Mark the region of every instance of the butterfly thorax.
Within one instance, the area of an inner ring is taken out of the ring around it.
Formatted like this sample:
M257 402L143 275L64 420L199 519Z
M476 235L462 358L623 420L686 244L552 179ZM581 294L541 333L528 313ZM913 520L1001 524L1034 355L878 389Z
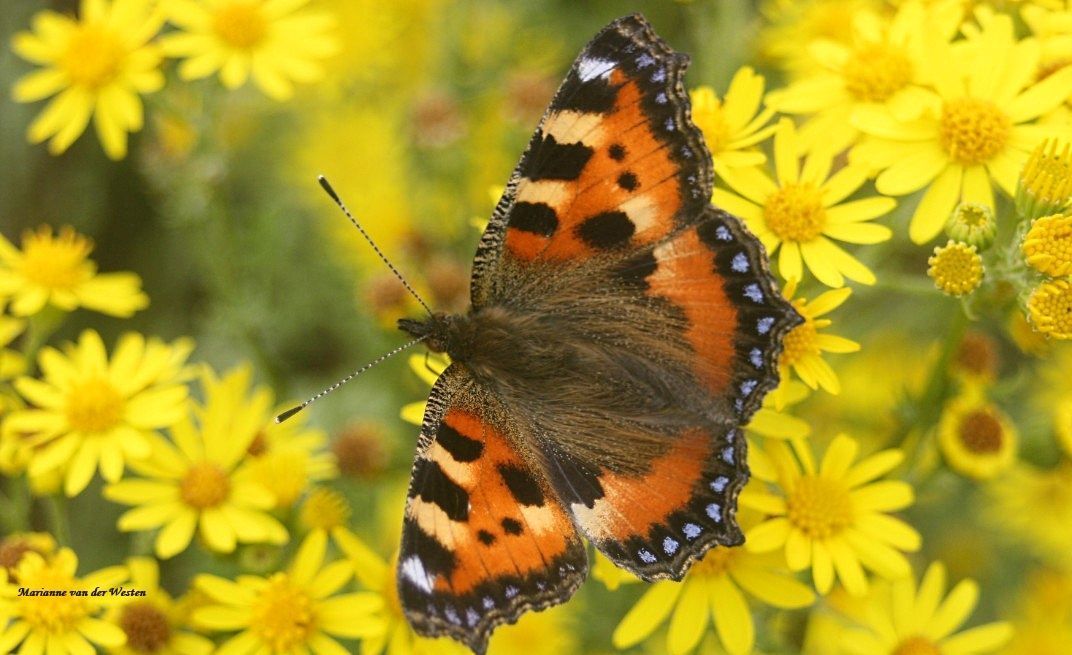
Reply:
M500 306L494 306L454 315L436 313L423 320L415 319L400 319L398 325L400 329L416 338L422 338L430 351L447 354L452 361L466 366L479 378L494 378L504 375L518 374L529 378L547 368L549 373L568 365L569 348L554 338L556 329L543 325L530 312L512 311Z

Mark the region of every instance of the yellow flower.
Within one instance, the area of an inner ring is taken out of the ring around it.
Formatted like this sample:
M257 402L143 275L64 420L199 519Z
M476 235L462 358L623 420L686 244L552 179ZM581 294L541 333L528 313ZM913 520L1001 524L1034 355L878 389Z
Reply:
M340 528L345 528L352 514L352 510L348 501L341 493L326 487L315 487L305 498L300 509L298 516L299 523L308 531L321 530L330 533Z
M18 316L28 316L41 311L47 303L68 312L80 306L107 314L127 318L148 305L148 298L140 289L140 279L133 273L96 273L96 264L87 258L93 247L89 239L74 232L73 228L65 227L54 238L51 227L43 226L37 231L23 232L21 251L0 235L0 299L8 297L12 298L11 312Z
M123 605L109 610L104 618L119 627L126 636L126 643L122 646L110 648L108 652L114 655L207 655L213 651L214 645L210 640L189 630L186 625L187 616L184 607L175 601L159 583L159 567L155 559L144 557L132 557L126 562L130 573L129 587L146 592L145 598L138 597Z
M723 180L740 195L716 188L712 199L715 204L743 218L771 255L779 248L778 271L785 280L802 279L804 263L820 282L832 287L842 287L846 278L867 284L875 283L874 274L864 265L836 245L831 239L854 243L874 244L889 239L892 234L889 228L868 222L891 211L896 203L890 198L872 197L841 203L866 182L866 172L856 167L845 167L830 176L834 155L829 151L821 149L808 153L801 168L800 161L803 151L792 122L785 118L779 123L774 142L774 151L777 182L755 167L723 172Z
M761 11L767 23L759 34L760 53L766 58L772 59L791 73L798 74L814 71L818 64L813 56L811 46L817 41L830 42L847 45L853 41L855 25L862 20L877 21L883 4L874 0L811 0L804 2L797 0L767 0L761 4Z
M258 425L255 434L247 449L248 456L239 473L240 478L251 480L270 491L276 499L275 509L291 507L311 483L333 478L338 474L334 457L327 449L327 436L322 431L306 427L307 415L300 415L282 423L276 423L274 417L294 404L286 403L272 407L275 395L268 386L261 386L254 388L236 388L232 391L240 397L252 396L257 407L264 407L262 399L267 399L269 410L256 419L249 419ZM242 377L248 384L250 371L247 367L242 369Z
M17 102L33 102L58 94L29 126L28 137L33 144L52 137L48 147L52 154L61 154L83 133L92 114L98 136L106 154L112 159L122 159L127 152L127 133L139 131L143 124L143 109L139 94L151 93L163 87L164 77L159 68L161 57L157 47L150 42L160 29L162 21L151 0L81 0L79 19L47 10L35 14L32 32L20 32L12 39L12 49L21 57L44 68L22 78L13 87L13 96Z
M1046 336L1033 328L1025 315L1018 309L1010 310L1006 325L1006 331L1009 337L1020 351L1036 358L1042 358L1050 352L1052 343Z
M1009 418L999 409L975 393L969 393L951 400L944 409L938 425L938 442L944 457L949 466L958 473L977 480L991 479L1007 470L1016 460L1018 441L1017 433Z
M1017 186L1015 199L1018 214L1024 220L1030 221L1045 215L1065 211L1072 203L1072 154L1069 143L1065 143L1062 151L1058 154L1058 141L1050 139L1046 139L1039 142L1028 159L1021 172Z
M89 592L97 588L108 589L119 585L127 579L129 571L121 565L105 568L80 578L76 578L77 556L72 550L64 548L48 561L36 552L27 553L17 566L16 583L8 582L6 570L0 569L0 619L8 619L0 624L0 653L13 653L18 645L19 655L82 655L95 652L90 642L109 648L120 647L125 641L125 635L119 627L98 618L102 608L123 598L112 596L90 596ZM36 590L67 591L67 595L18 596L19 587ZM85 592L86 596L69 594L73 590Z
M22 353L7 347L25 331L27 320L15 318L0 314L0 416L23 407L20 399L9 390L8 382L24 373L26 368L26 361ZM0 454L0 471L4 470L3 458ZM0 444L3 444L3 435L0 433ZM0 311L4 303L0 300Z
M348 558L362 587L380 596L383 611L378 632L364 637L361 649L362 655L377 655L386 652L390 655L445 655L449 654L466 655L471 651L449 638L429 639L416 634L404 616L397 592L396 579L397 553L389 563L351 533L340 536L337 543Z
M153 434L148 459L132 463L132 468L141 475L141 479L127 479L107 486L103 493L108 500L135 507L119 517L118 528L125 532L160 529L155 539L155 552L159 558L170 558L186 549L197 529L210 551L232 553L238 543L285 543L288 537L286 529L266 512L276 503L272 493L253 481L239 478L235 473L270 409L270 398L265 391L246 398L250 371L240 368L220 379L206 370L203 380L205 402L192 411L197 421L188 416L170 429L174 444Z
M849 353L858 351L861 347L857 342L835 335L819 332L833 323L829 318L820 318L842 305L851 294L851 289L845 288L826 291L810 302L803 297L793 298L797 288L797 280L790 280L782 291L805 321L792 329L784 339L782 352L779 359L779 366L782 379L789 380L790 369L811 389L821 388L832 394L840 393L840 386L836 373L822 357L822 352Z
M17 582L16 574L18 565L27 553L35 552L47 559L53 555L57 547L55 540L52 536L46 533L15 533L0 538L0 569L6 569L8 574L8 581Z
M353 577L351 562L343 560L325 564L327 542L324 533L311 533L302 543L288 569L265 577L243 575L233 581L207 574L198 575L195 584L216 603L193 610L192 620L197 627L217 631L242 631L220 645L218 653L260 653L271 655L311 652L315 655L336 655L347 652L336 639L365 638L382 628L382 621L377 615L382 608L382 599L369 592L338 594Z
M1066 279L1044 281L1032 292L1027 301L1027 311L1032 325L1037 331L1057 339L1072 339L1072 284Z
M105 480L112 482L119 480L126 464L143 459L149 455L149 437L155 430L172 425L184 417L187 407L187 389L183 383L189 373L184 362L194 346L189 339L181 339L170 345L132 332L121 337L110 361L98 332L85 330L76 344L69 344L62 353L51 347L42 348L38 358L44 379L21 377L15 383L16 390L35 408L15 412L5 421L4 430L22 434L24 447L32 449L27 473L34 479L66 466L64 490L71 497L85 489L98 467Z
M969 202L960 202L951 214L945 225L945 232L951 239L977 247L980 251L985 250L992 245L997 233L997 223L993 209L985 205Z
M992 182L1014 196L1018 174L1031 149L1044 137L1043 127L1028 124L1072 95L1072 67L1065 68L1036 83L1034 78L1039 59L1039 46L1031 39L1016 41L1011 20L1008 16L1000 15L985 23L978 37L969 41L970 49L958 48L931 38L926 41L924 54L935 88L935 108L914 119L899 118L885 108L856 112L852 122L869 137L853 149L850 161L882 170L876 180L876 189L886 195L905 195L928 186L911 219L909 234L914 243L925 243L937 236L954 206L962 199L994 208Z
M790 570L800 571L811 567L814 584L821 594L831 591L836 576L852 595L867 593L868 583L863 566L889 579L909 574L910 566L901 551L916 551L920 546L920 535L907 524L885 513L909 507L914 501L913 489L907 483L893 480L873 481L895 468L905 458L901 451L893 449L876 453L853 465L858 449L856 441L840 434L830 444L817 470L807 447L798 448L800 463L783 442L768 442L769 455L776 467L779 495L749 487L740 497L741 504L766 513L769 518L746 533L746 547L759 554L783 548Z
M1068 527L1072 522L1072 463L1065 461L1053 469L1041 469L1019 462L1004 474L991 481L986 488L991 501L985 504L990 522L1009 537L1017 549L1027 548L1055 566L1072 571L1072 531Z
M982 259L977 251L976 246L950 240L943 246L935 246L932 256L928 258L927 275L932 278L937 289L950 296L958 297L972 293L982 282L984 271Z
M810 43L809 52L816 63L802 78L771 94L770 102L779 112L813 115L800 131L807 150L819 145L840 151L852 144L859 133L850 120L857 111L883 107L899 118L912 119L918 117L931 98L925 89L930 64L923 59L922 40L927 33L948 40L955 32L961 18L961 8L949 3L927 8L917 2L909 2L900 6L894 16L889 20L865 13L847 26L852 32L851 42L820 40Z
M568 655L582 653L578 648L579 634L574 626L581 619L576 606L572 607L557 606L538 612L527 612L521 616L517 623L500 626L493 634L487 651L488 655L514 655L521 652L527 655ZM439 649L435 649L437 655L444 652Z
M629 648L650 636L662 624L668 620L667 649L671 655L679 655L690 652L699 644L708 627L709 617L713 618L714 627L725 650L732 655L750 654L755 644L755 629L752 616L744 592L771 606L790 609L808 607L816 598L809 588L799 582L787 571L781 558L771 553L758 554L743 548L724 548L718 547L707 552L701 561L694 564L682 582L660 581L651 586L619 623L612 637L614 645L619 649ZM743 528L747 530L758 522L759 516L746 510L739 515Z
M736 72L723 99L719 99L711 87L701 86L690 92L693 121L702 132L714 162L715 171L721 176L723 169L762 165L767 158L755 146L774 134L775 126L769 124L774 114L770 107L760 110L765 84L763 76L756 74L752 68L745 66Z
M1013 634L1012 627L1008 622L989 623L954 634L968 619L978 601L979 587L972 579L962 580L943 598L946 588L946 572L941 562L934 562L928 568L918 588L913 577L905 577L877 588L865 602L866 606L853 613L863 616L860 627L848 630L840 636L844 652L851 655L923 655L927 654L964 655L994 652L1006 644Z
M179 68L180 77L187 80L206 77L218 71L220 80L229 90L242 86L250 76L264 93L276 100L287 100L294 94L294 83L310 83L323 78L322 60L337 52L338 43L333 33L335 23L330 15L301 9L309 0L164 0L169 18L181 31L161 38L161 45L168 56L185 58Z
M592 578L601 582L610 591L615 591L623 584L633 584L641 580L625 569L617 566L612 561L596 549L591 568L591 572Z
M1038 218L1032 224L1023 241L1022 250L1027 263L1041 273L1053 277L1063 277L1072 273L1072 215L1057 214Z
M763 404L756 412L746 427L749 433L767 438L784 439L795 439L807 437L811 432L811 426L805 421L783 411L788 407L808 398L809 388L801 382L782 376L778 387L764 398Z

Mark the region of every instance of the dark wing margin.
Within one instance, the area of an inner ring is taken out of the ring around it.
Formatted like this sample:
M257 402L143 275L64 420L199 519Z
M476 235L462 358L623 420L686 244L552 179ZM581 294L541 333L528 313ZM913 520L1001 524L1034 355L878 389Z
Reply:
M604 250L638 246L661 239L678 227L692 223L710 200L713 178L711 159L701 133L691 121L689 99L682 80L689 58L673 51L638 13L618 19L602 30L580 53L544 115L503 194L482 237L474 259L471 292L473 307L481 307L495 292L496 275L506 257L522 262L537 259L579 259Z
M513 623L527 610L541 610L568 600L587 575L587 554L583 543L543 474L528 467L499 428L486 416L487 399L481 396L464 368L451 364L432 388L423 422L407 502L397 574L399 596L405 615L417 633L430 637L448 636L467 645L476 653L484 652L493 629L502 623Z

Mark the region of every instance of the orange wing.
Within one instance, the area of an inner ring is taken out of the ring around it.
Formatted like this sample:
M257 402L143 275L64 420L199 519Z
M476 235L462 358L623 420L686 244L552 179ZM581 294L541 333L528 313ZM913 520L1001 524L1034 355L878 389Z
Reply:
M681 82L689 57L672 51L638 14L614 21L581 52L541 121L494 214L474 260L472 299L476 308L495 295L496 275L509 275L509 263L576 261L603 253L627 250L654 243L695 219L711 197L712 163L700 132L689 120L688 97Z
M746 424L766 393L778 383L777 359L782 338L801 319L773 287L759 243L730 214L707 207L697 223L633 255L616 273L651 298L671 304L684 316L687 327L684 336L694 354L693 376L706 387L712 403L695 425L671 437L667 449L638 474L626 474L557 457L549 449L544 456L548 477L584 534L613 561L646 579L681 577L691 563L713 545L739 545L743 539L734 517L738 493L747 481L746 444L739 426ZM617 438L611 430L606 439Z
M408 498L398 570L399 596L407 616L417 632L429 636L450 636L469 645L475 652L482 653L492 630L501 623L515 621L525 610L540 609L566 601L583 581L587 570L587 554L574 526L542 474L529 468L502 432L484 415L488 400L476 397L466 371L454 364L445 371L432 390L424 422Z

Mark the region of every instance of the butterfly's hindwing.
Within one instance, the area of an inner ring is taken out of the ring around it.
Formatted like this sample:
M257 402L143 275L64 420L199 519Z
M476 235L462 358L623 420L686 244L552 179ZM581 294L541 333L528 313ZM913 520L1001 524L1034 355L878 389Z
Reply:
M499 624L514 622L524 611L543 608L566 601L585 578L588 555L565 511L541 473L530 469L495 425L485 415L486 404L472 394L472 386L464 369L452 364L437 382L429 398L408 498L398 568L399 596L406 614L418 633L429 636L450 636L469 645L475 652L482 653L492 630Z
M693 220L710 198L712 177L710 157L700 132L689 120L689 107L682 79L689 58L670 49L640 16L627 16L609 25L582 51L544 116L493 215L474 260L472 295L474 307L494 296L495 276L509 269L501 266L503 257L520 262L575 260L653 243Z
M584 464L579 457L563 457L553 449L545 449L549 479L570 509L580 530L617 564L646 579L681 577L693 561L714 545L736 546L743 538L735 520L737 497L747 480L746 442L739 426L746 423L778 379L777 362L782 336L801 319L770 282L761 245L735 218L719 210L707 208L698 223L627 259L615 274L644 294L668 304L683 314L686 339L693 353L693 377L706 386L710 400L706 414L698 417L697 424L667 437L668 447L650 461L640 474ZM636 452L627 433L609 429L606 438L624 452Z

